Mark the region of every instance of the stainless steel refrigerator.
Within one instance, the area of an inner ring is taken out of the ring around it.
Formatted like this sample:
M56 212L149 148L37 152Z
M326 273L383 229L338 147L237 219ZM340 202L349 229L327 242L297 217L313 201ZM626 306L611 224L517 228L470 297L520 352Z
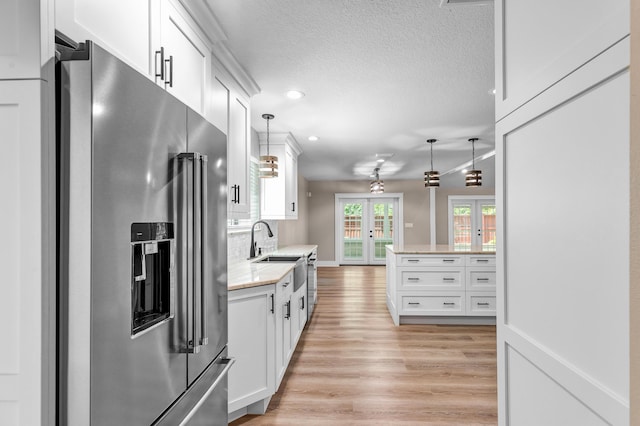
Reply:
M59 425L227 425L227 372L233 362L227 358L226 169L226 135L158 86L91 41L77 45L58 46L59 62L57 77L59 265L58 300L58 393Z

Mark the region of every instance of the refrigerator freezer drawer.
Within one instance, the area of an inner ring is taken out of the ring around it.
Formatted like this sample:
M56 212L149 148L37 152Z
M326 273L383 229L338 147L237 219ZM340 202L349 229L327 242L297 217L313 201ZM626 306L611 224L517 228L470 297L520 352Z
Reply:
M153 423L154 426L171 426L182 425L195 426L228 425L227 400L228 384L227 373L236 360L226 358L227 351L226 347L222 354L213 362L190 388L172 405L166 413Z

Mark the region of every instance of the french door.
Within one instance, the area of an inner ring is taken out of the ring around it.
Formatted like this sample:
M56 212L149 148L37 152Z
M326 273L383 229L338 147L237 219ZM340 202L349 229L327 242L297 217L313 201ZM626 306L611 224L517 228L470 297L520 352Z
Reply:
M386 254L386 244L399 244L399 233L401 217L399 213L399 197L386 198L374 197L350 198L338 198L336 214L337 230L336 238L338 259L340 264L366 264L370 265L385 264Z
M484 197L480 198L476 197L470 198L458 196L459 197L449 197L449 244L460 250L470 249L472 247L480 247L484 250L492 251L496 249L496 212L495 199L492 197Z

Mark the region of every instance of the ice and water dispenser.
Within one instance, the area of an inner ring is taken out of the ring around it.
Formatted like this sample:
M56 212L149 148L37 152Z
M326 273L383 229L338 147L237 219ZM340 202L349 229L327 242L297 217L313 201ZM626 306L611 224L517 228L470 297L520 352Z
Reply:
M173 223L154 222L152 223L132 223L131 228L131 253L132 257L131 278L131 337L173 316L173 305L172 296L175 276L174 271L175 243Z

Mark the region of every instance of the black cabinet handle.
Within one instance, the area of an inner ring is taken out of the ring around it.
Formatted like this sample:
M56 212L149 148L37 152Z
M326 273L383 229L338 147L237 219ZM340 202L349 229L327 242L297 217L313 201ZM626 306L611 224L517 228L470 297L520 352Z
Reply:
M289 320L291 315L290 308L290 301L289 301L285 303L286 309L285 319Z
M295 202L292 202L292 212L295 212Z
M301 301L302 303L301 310L304 310L305 308L305 296L302 296Z
M165 67L168 63L169 69L168 76L168 80L165 80L165 89L168 84L169 87L173 87L173 56L171 55L170 54L169 59L165 60Z
M456 304L453 302L443 302L443 305L448 306L453 306Z
M159 51L155 51L155 78L159 77L161 79L159 80L164 80L165 76L165 70L164 63L165 65L164 52L164 47L161 47ZM158 62L158 58L159 56L159 60ZM158 71L159 68L159 73Z
M272 294L270 295L271 301L271 308L270 310L272 314L275 312L275 307L274 294Z
M234 204L238 204L240 203L240 199L239 195L240 187L239 185L232 185L233 193L233 197L231 201Z

